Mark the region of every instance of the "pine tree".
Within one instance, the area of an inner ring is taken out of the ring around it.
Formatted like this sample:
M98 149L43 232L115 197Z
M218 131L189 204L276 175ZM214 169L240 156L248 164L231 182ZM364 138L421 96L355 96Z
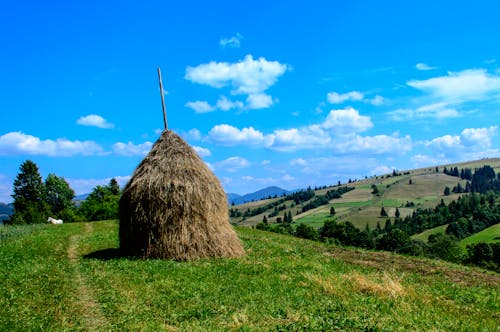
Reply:
M396 208L395 215L396 218L399 218L400 217L400 213L398 208Z
M108 186L109 189L111 194L114 195L119 195L120 193L120 187L116 179L114 178L112 178L109 183Z
M330 216L334 216L336 213L334 206L331 206L330 211Z
M384 207L382 207L380 212L380 216L383 217L387 217L388 215Z
M13 187L14 194L12 196L14 200L14 213L11 219L11 223L18 224L22 224L41 223L45 222L48 216L48 206L45 200L45 195L44 184L41 176L39 173L38 167L32 160L28 160L21 164L19 172L14 182Z

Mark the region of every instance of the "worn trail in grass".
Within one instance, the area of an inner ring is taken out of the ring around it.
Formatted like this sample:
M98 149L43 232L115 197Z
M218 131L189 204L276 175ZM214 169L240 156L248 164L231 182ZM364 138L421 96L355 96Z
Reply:
M0 243L0 275L3 279L0 294L0 330L101 330L184 331L337 330L358 331L362 330L381 331L386 330L487 331L496 329L500 310L500 278L496 274L452 264L360 250L353 250L245 228L237 228L237 232L245 247L246 256L238 259L202 259L191 262L131 259L118 255L117 222L108 221L89 224L70 224L59 227L46 227Z

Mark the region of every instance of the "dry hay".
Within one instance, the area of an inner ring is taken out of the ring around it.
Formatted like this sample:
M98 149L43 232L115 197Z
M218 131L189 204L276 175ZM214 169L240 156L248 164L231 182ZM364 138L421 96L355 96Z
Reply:
M145 258L157 258L181 260L190 260L202 257L237 257L245 254L241 244L229 222L227 199L218 179L190 146L174 132L165 129L144 160L140 163L124 190L119 204L120 224L119 234L120 240L120 248L123 254Z

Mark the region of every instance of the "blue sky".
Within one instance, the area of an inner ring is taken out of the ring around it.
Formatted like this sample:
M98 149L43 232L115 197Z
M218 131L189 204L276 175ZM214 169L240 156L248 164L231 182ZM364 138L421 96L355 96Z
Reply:
M188 141L220 179L226 191L244 194L273 184L288 189L330 184L388 172L445 163L500 156L499 122L500 116L500 54L498 14L500 5L497 1L311 1L105 1L57 2L13 1L3 4L0 14L0 107L2 119L0 130L0 201L11 202L12 183L23 160L30 159L37 163L44 178L51 172L64 177L79 195L114 177L123 185L157 138L163 126L156 68L160 65L163 76L169 126Z

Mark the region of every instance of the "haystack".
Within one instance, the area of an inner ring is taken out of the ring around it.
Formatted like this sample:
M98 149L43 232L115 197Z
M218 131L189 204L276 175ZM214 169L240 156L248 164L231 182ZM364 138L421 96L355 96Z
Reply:
M157 258L181 260L190 260L203 257L236 257L245 254L241 244L229 222L227 199L218 179L196 153L181 137L169 130L165 130L144 160L140 163L124 190L119 205L120 222L119 235L122 254L148 258Z

